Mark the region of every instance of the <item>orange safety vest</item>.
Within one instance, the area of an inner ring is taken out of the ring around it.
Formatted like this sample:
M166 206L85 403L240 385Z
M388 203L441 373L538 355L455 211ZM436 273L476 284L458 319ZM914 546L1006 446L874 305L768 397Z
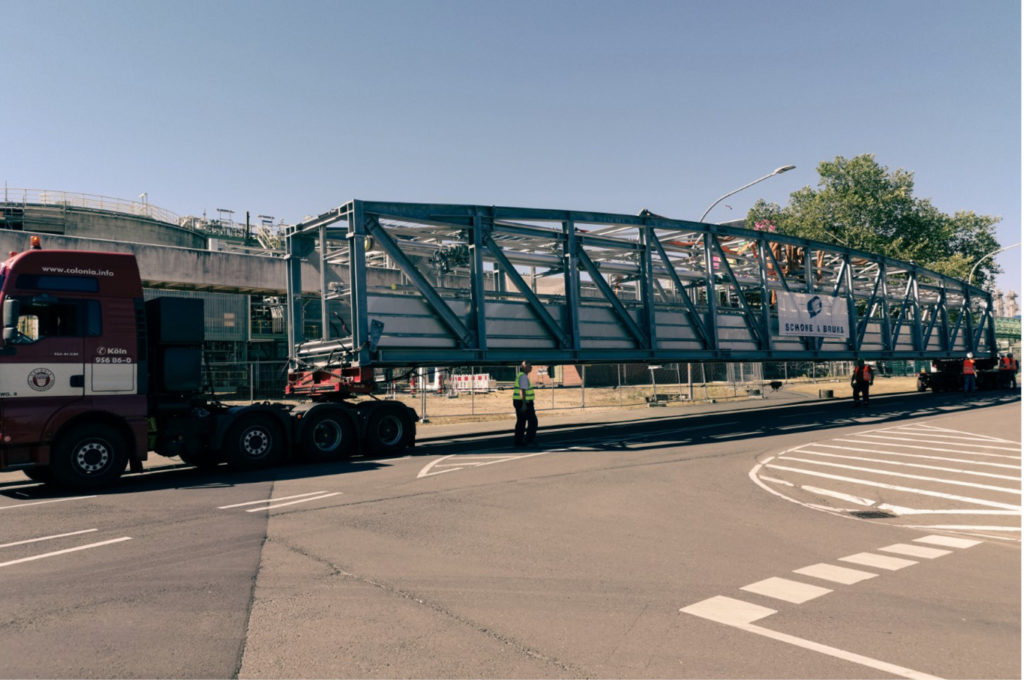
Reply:
M871 369L869 365L865 365L861 367L855 368L854 376L857 381L868 383L870 382L872 377L871 373Z
M1004 370L1017 370L1017 364L1016 360L1004 355L1001 360L1001 364L1000 368Z
M973 359L965 359L963 363L963 373L966 375L975 375L975 364Z

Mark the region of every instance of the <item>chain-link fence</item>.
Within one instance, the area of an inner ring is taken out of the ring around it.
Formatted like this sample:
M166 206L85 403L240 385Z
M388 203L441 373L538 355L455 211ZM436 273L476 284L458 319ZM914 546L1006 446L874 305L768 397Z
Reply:
M854 362L690 363L535 366L531 375L537 411L547 411L651 405L659 406L674 402L763 398L768 385L791 382L827 382L850 377ZM510 400L517 369L507 366L470 366L458 367L378 370L375 377L380 387L379 397L399 400L414 408L423 417L489 417L509 415L512 411ZM252 401L283 398L288 363L281 361L260 362L216 363L207 364L207 382L216 396L223 399ZM873 362L878 376L909 376L929 367L927 361Z

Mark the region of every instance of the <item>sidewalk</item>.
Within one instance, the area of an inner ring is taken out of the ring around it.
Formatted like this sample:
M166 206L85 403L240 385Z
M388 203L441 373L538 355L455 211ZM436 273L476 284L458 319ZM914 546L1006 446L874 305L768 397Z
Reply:
M538 411L539 431L605 423L644 422L656 422L723 412L756 410L814 402L833 403L842 399L824 399L793 392L780 391L767 393L760 397L724 402L671 402L661 407L598 408L578 409L570 412ZM515 421L510 402L508 416L485 421L452 423L417 423L417 442L424 443L471 437L505 434L511 435Z

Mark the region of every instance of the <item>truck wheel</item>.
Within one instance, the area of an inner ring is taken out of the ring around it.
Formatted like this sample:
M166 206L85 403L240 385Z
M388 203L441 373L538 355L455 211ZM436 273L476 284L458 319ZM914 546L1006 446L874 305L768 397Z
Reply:
M918 377L917 382L917 391L922 392L927 391L928 387L927 380L921 377Z
M399 454L410 444L413 436L413 423L406 408L399 404L391 403L379 403L370 412L367 419L367 426L365 436L366 447L373 454L386 456Z
M324 409L317 412L305 422L301 440L301 455L306 460L314 462L327 462L347 457L352 453L356 437L355 427L350 417L341 409Z
M99 423L78 425L59 438L51 451L50 472L56 485L71 489L95 488L111 484L119 478L127 464L127 445L118 431L110 426Z
M283 436L278 426L269 417L253 414L240 418L228 431L224 440L224 449L229 465L239 469L256 469L274 464L281 458L284 448Z

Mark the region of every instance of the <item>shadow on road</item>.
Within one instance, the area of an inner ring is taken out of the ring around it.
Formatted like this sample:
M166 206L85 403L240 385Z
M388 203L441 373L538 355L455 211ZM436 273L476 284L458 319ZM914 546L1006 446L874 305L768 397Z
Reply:
M977 410L1020 401L1020 392L981 392L968 397L962 394L905 394L876 396L868 408L855 408L850 401L804 402L794 404L752 407L747 403L721 405L713 411L641 417L628 420L599 421L595 415L583 414L587 422L546 426L542 423L538 439L540 450L578 445L601 446L602 441L612 448L622 448L621 439L631 438L630 451L643 450L637 440L657 441L657 447L747 440L845 426L882 425L920 417ZM249 471L236 471L224 466L207 471L180 464L152 465L142 473L124 475L115 487L86 493L110 495L188 488L230 487L263 482L310 478L379 469L393 464L387 459L365 459L357 457L333 463L302 464L293 462L279 467ZM522 450L511 447L512 433L507 425L498 432L486 423L464 434L426 439L420 442L412 453L417 456L499 453ZM23 479L0 483L0 495L23 502L83 494L79 492L66 492Z
M960 393L940 394L903 394L874 397L870 407L856 407L848 400L754 407L742 404L732 408L725 406L713 412L693 413L642 418L626 421L592 422L545 427L542 421L538 441L544 449L576 445L583 441L610 440L627 437L633 439L656 438L659 444L681 445L744 440L813 431L844 426L880 425L933 415L949 414L987 408L1020 401L1020 392L981 392L968 397ZM460 453L480 453L489 449L511 449L511 430L425 441L416 448L419 455L448 455Z

